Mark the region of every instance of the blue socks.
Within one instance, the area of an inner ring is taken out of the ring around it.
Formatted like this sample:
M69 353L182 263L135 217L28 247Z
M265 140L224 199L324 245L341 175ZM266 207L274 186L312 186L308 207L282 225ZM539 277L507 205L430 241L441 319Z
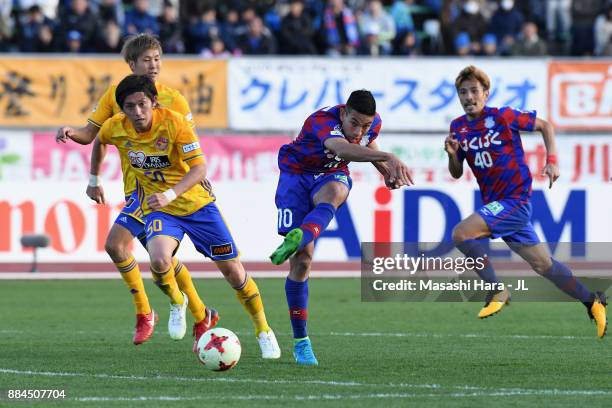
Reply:
M286 296L289 309L290 319L295 339L302 339L308 336L306 327L308 315L308 280L301 282L293 281L287 277L285 285ZM320 203L311 211L306 215L299 228L303 231L302 239L297 250L301 250L307 245L318 237L320 233L324 231L335 215L336 209L332 204L326 203Z
M542 275L552 282L565 293L574 298L584 303L592 302L593 300L594 294L589 290L574 276L569 268L564 264L559 262L552 258L552 267Z
M303 235L302 240L298 248L298 251L304 248L308 244L318 237L318 236L329 224L335 215L336 209L332 204L326 203L320 203L311 211L306 215L299 228L303 230Z
M301 339L307 337L307 329L306 329L308 314L307 308L308 306L308 280L301 282L297 282L287 278L286 280L285 289L287 301L289 309L290 319L295 339Z
M481 279L489 283L500 283L491 264L489 261L488 257L485 257L485 252L484 248L481 244L474 240L467 240L456 245L459 250L467 257L474 258L485 258L484 266L481 270L474 269Z

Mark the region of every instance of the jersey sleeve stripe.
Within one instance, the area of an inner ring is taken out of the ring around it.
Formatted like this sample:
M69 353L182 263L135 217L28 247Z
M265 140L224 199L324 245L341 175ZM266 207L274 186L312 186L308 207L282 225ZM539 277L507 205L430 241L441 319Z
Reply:
M182 160L186 162L199 157L203 157L205 155L201 154L197 154L199 155L195 155L188 158L185 158Z
M101 126L103 125L99 124L91 119L86 120L91 124L99 128L103 127Z

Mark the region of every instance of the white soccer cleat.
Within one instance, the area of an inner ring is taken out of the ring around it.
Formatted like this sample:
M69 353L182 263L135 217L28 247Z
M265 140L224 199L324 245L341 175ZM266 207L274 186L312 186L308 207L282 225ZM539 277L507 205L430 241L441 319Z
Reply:
M186 312L188 304L188 298L186 294L182 292L184 299L183 305L173 304L170 305L170 313L168 323L168 331L171 339L175 340L179 340L183 339L186 333L187 326L186 321Z
M274 333L271 328L268 332L261 332L257 338L262 354L262 359L277 359L281 357L281 351Z

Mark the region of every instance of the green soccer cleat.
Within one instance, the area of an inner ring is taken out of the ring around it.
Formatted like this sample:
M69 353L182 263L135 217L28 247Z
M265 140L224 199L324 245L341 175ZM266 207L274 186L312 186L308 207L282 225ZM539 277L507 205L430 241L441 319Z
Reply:
M278 265L282 264L294 254L297 250L302 240L303 232L300 228L295 228L290 231L286 236L283 242L273 253L270 258L273 264Z

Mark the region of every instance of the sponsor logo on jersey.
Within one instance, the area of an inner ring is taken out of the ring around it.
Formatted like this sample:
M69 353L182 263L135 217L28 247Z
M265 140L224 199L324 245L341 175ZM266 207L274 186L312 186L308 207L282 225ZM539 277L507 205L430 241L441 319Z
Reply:
M498 215L502 210L503 212L504 208L498 201L494 201L485 205L485 209L486 208L490 211L493 216Z
M163 169L172 166L167 155L147 155L141 151L133 151L131 149L128 153L129 160L132 167L144 169Z
M195 142L181 146L184 153L187 153L200 148L200 146L199 142Z
M232 243L224 243L226 244L216 245L211 245L211 254L214 256L219 256L228 255L233 253L233 247Z
M348 185L348 177L345 175L337 174L333 176L335 177L334 178L339 181Z

